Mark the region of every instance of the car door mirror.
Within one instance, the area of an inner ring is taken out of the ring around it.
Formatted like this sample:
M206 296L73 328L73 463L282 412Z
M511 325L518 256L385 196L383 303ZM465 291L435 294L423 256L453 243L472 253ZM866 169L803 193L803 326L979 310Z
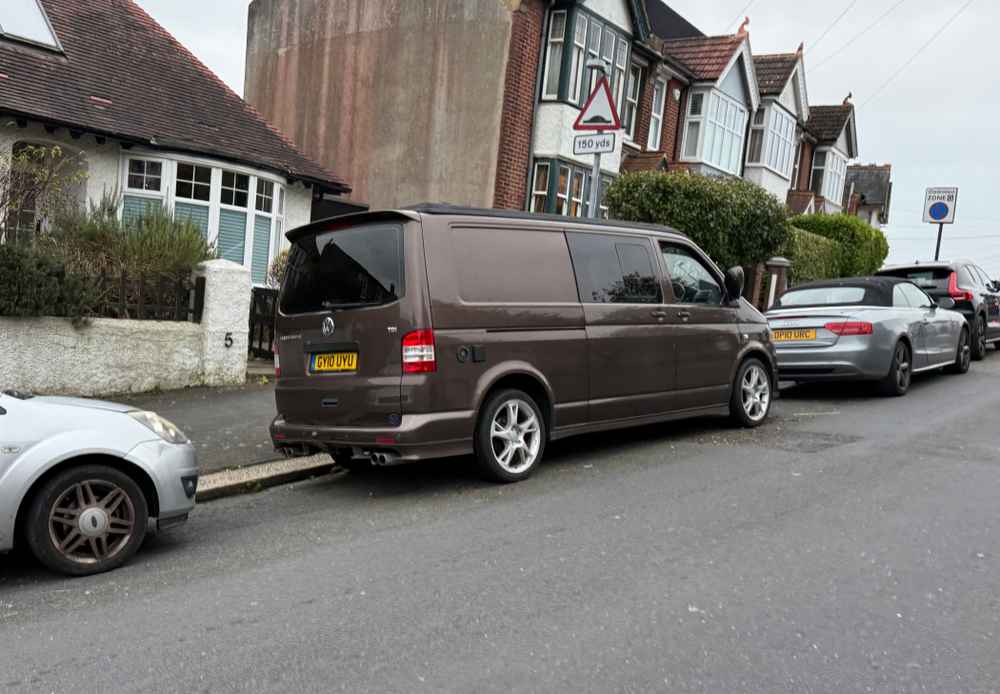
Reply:
M739 266L734 266L728 270L725 276L725 288L728 302L738 301L743 293L745 282L745 274L743 268Z
M941 297L936 300L936 304L932 304L931 308L940 308L948 310L955 309L956 303L954 299L950 297Z

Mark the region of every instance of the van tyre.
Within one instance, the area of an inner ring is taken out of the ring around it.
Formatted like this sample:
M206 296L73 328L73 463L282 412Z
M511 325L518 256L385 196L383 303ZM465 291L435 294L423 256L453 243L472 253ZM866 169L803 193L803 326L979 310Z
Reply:
M505 389L490 396L482 408L475 435L475 454L482 472L490 480L505 483L517 482L525 479L532 474L542 458L547 438L546 425L540 408L533 398L525 392L515 389Z
M894 348L889 372L879 385L880 392L885 396L896 397L906 395L912 379L912 352L906 342L900 340Z
M131 559L142 544L146 534L149 517L145 496L132 478L116 469L102 465L86 465L59 472L41 488L30 502L25 528L27 543L35 557L50 570L73 576L91 575L115 569Z
M956 360L954 363L946 368L948 373L957 374L964 374L968 372L971 364L971 350L969 329L963 326L960 336Z
M773 382L769 371L762 361L756 358L749 358L743 362L737 372L730 403L730 413L733 420L742 427L757 427L766 420L773 400Z
M972 337L972 345L971 358L975 361L980 361L984 359L987 351L987 324L984 316L980 315L975 319Z

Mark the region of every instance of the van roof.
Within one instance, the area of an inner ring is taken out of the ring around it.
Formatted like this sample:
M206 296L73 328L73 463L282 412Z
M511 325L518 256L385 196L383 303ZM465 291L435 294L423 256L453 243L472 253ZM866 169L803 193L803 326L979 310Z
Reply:
M417 219L419 215L440 215L555 222L563 225L584 226L638 230L677 237L687 238L686 235L670 227L640 222L570 217L562 215L534 213L513 210L466 207L440 203L421 203L396 210L376 210L351 213L315 221L287 232L286 236L291 241L319 230L331 222L360 222L402 217Z

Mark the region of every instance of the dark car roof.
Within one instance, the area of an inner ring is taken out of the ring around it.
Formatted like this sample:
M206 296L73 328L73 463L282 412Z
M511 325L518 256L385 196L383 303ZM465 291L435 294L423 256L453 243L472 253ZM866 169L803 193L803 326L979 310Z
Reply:
M443 215L533 221L556 222L565 226L591 226L608 229L650 232L676 238L688 238L685 234L669 227L647 223L601 219L591 219L552 214L545 214L511 210L466 207L440 203L423 203L396 210L375 210L352 213L315 221L307 225L290 230L285 236L292 241L323 228L332 223L361 223L396 217L418 219L418 215Z
M856 303L860 305L883 306L893 306L893 288L898 284L906 283L913 284L909 279L894 277L871 276L869 277L860 277L823 280L800 284L790 288L787 293L805 289L843 287L865 288L865 295L862 301Z

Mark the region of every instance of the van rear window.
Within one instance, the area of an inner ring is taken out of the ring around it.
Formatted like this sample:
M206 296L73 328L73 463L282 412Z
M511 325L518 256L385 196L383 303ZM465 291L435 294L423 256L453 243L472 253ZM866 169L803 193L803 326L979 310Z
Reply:
M332 309L379 305L396 301L403 293L403 240L402 225L381 223L323 232L297 239L290 250L287 271L281 296L281 311L286 314L312 313Z

